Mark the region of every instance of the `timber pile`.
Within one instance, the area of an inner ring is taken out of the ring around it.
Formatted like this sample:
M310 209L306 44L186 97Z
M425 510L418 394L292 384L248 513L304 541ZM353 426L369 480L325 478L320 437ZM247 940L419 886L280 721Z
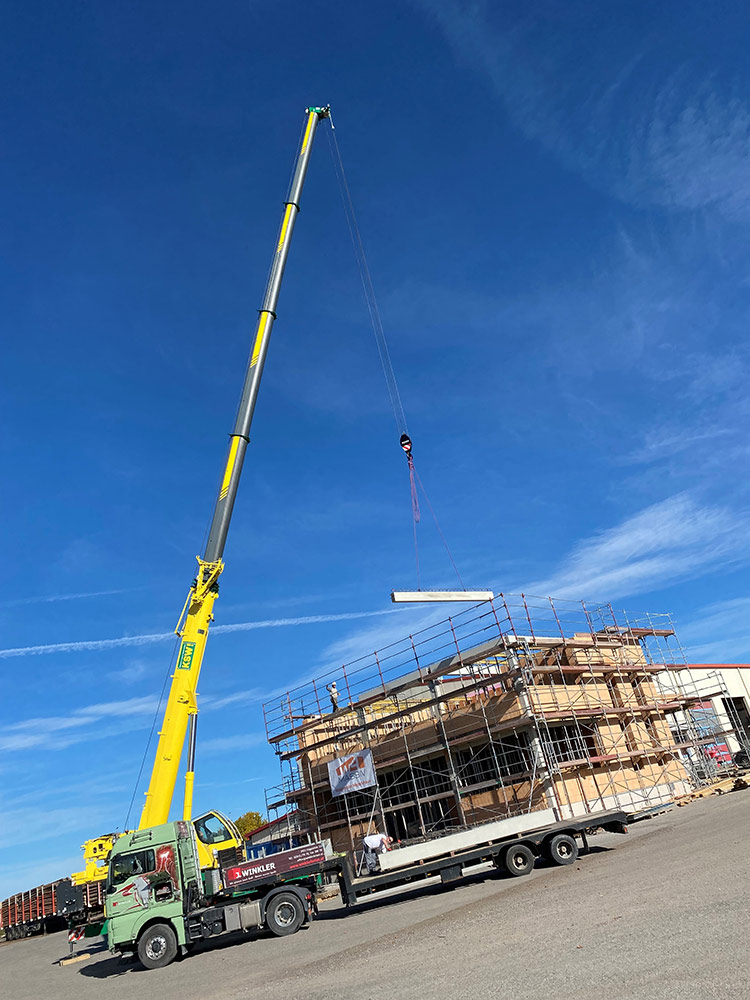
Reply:
M695 791L680 797L676 801L676 805L679 807L686 805L698 799L704 798L710 795L719 794L717 795L748 789L750 785L743 777L730 777L724 779L704 788Z

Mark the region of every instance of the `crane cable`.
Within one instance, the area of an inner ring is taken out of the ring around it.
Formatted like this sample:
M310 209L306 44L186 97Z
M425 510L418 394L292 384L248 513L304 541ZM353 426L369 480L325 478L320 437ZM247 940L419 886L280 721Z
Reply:
M174 644L158 701L154 714L138 772L134 785L125 820L123 831L127 830L131 814L140 783L149 750L161 711L161 707L164 699L168 682L172 674L180 639L175 639Z
M366 302L397 429L400 433L400 445L406 456L409 473L415 554L418 589L421 589L417 527L421 519L418 490L422 492L434 521L438 532L462 589L466 589L426 491L414 465L413 446L408 431L405 414L381 318L372 280L336 135L333 120L329 118L331 127L327 132L329 144L348 228L362 284Z

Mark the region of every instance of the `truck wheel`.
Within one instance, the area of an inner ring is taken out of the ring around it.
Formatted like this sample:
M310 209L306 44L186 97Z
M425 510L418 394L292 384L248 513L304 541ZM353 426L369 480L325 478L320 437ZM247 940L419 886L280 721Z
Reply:
M571 836L567 834L558 834L552 838L547 847L547 853L550 860L557 865L568 865L574 863L578 857L579 849L576 840Z
M527 846L521 844L509 847L505 853L504 860L505 867L511 876L518 877L529 874L534 869L534 854Z
M169 925L160 923L151 926L143 933L138 942L138 958L146 969L162 968L168 965L175 959L177 952L177 940L174 932Z
M266 910L266 924L273 934L277 936L285 936L295 933L303 923L305 916L305 910L299 897L292 893L284 892L273 897Z

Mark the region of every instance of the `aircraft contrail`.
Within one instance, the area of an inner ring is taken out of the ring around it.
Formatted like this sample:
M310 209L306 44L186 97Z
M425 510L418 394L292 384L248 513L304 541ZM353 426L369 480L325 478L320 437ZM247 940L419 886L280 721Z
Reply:
M96 651L120 647L147 645L176 639L173 632L134 635L111 639L89 640L1 649L0 658L7 658L84 651ZM379 611L357 612L299 617L270 619L245 622L214 626L211 630L212 635L258 629L304 625L358 619L397 613L401 609L385 609Z
M95 592L71 593L42 596L36 596L0 601L0 608L19 606L36 603L51 603L94 598L128 593L137 588L126 588L124 589L118 589L106 590Z

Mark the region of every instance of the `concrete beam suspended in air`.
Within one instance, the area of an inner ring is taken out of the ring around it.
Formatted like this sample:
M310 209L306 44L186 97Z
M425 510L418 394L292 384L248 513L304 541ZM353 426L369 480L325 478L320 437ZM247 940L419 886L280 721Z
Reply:
M393 591L390 596L393 603L443 602L464 602L477 603L490 600L495 596L492 590L432 591L419 591Z

